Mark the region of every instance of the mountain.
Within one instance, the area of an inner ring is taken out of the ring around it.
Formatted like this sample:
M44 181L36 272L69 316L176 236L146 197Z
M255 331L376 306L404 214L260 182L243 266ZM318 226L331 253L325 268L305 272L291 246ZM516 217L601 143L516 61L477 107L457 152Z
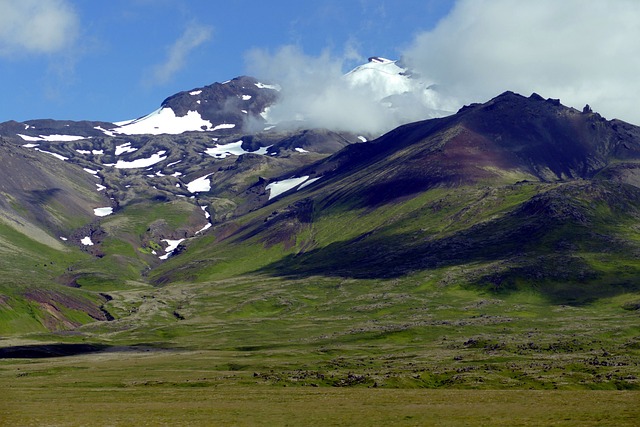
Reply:
M3 172L0 178L0 246L5 255L0 263L7 279L0 289L6 331L16 332L38 330L43 327L52 330L71 328L106 316L99 308L106 302L101 292L142 280L149 270L181 250L180 242L203 235L213 224L245 214L268 202L270 195L263 185L275 177L328 156L348 145L366 140L365 136L322 129L281 128L265 119L270 106L278 102L279 87L245 76L176 94L166 99L156 111L139 118L122 122L34 120L0 123L0 160Z
M269 109L279 102L279 87L245 76L178 93L164 100L158 110L139 118L117 123L82 121L31 120L23 123L9 122L0 124L0 136L5 150L11 150L2 158L8 158L19 152L44 154L52 163L65 162L59 166L82 177L94 194L85 194L82 202L86 213L95 209L95 215L84 218L85 223L90 223L134 205L170 202L192 206L189 223L172 226L152 227L155 231L131 243L135 246L149 242L174 241L188 237L218 221L246 213L264 204L274 195L265 188L273 178L317 161L349 145L367 140L367 136L324 129L309 129L285 126L267 121ZM394 61L373 57L369 63L353 70L343 77L352 85L362 87L371 93L375 102L388 103L390 98L409 94L417 86ZM61 229L49 219L42 218L42 225L55 236L72 234L73 229ZM39 205L25 201L19 207L29 212L25 220L43 216ZM6 194L21 194L32 190L26 185L13 185ZM42 191L69 193L60 186L52 184ZM35 167L33 163L7 165L8 170ZM9 181L20 174L11 172L4 179ZM98 241L91 250L99 253L101 245ZM37 180L43 185L49 181L43 178ZM159 243L165 248L171 245Z
M617 120L607 121L597 113L580 111L562 106L558 100L545 100L534 93L529 99L508 91L488 102L465 107L453 116L405 125L372 142L351 147L301 172L303 174L330 176L343 173L353 181L356 175L359 180L356 185L358 193L369 193L357 197L372 199L391 198L419 192L432 187L487 182L494 184L526 180L543 182L593 178L598 174L616 175L619 181L633 183L635 165L640 155L637 143L640 137L637 127Z
M452 116L405 125L375 140L349 146L327 158L277 178L276 182L256 184L261 188L278 188L278 197L246 219L232 220L212 228L213 241L190 242L183 255L156 269L151 276L156 283L225 277L242 265L245 272L256 271L275 276L297 277L330 276L376 279L401 277L421 271L439 272L464 267L465 275L456 279L474 286L507 291L533 285L556 301L583 303L602 296L636 289L637 230L634 225L640 216L640 196L635 173L640 157L640 128L617 120L609 121L587 109L580 111L563 106L555 99L543 99L535 94L527 98L508 91L486 103L468 106ZM263 250L271 255L257 260L256 253Z
M7 271L38 258L47 268L29 268L30 281L61 301L81 296L86 303L69 303L84 313L102 313L103 293L133 283L169 284L184 281L200 281L251 273L290 277L321 275L370 279L401 277L420 271L450 274L454 267L468 272L455 280L483 288L515 289L532 282L558 300L581 302L634 287L638 197L640 128L617 120L606 120L586 106L582 112L564 106L557 100L506 92L485 103L466 106L455 114L403 125L377 138L367 135L270 123L270 110L280 102L280 87L247 76L182 92L167 98L156 112L120 123L39 120L0 123L0 156L4 173L0 179L2 244L15 255L4 260ZM376 57L342 77L349 85L368 91L372 99L392 110L407 100L437 96L435 89L423 85L395 61ZM16 288L11 280L0 290L22 305L35 300L51 328L69 327L62 306L54 316L41 299L28 298L30 286ZM32 316L25 331L43 323ZM426 116L440 116L443 112L434 110Z
M154 113L123 122L30 120L0 124L0 355L0 379L22 400L40 389L82 403L104 392L107 400L119 402L131 393L176 396L196 387L198 394L233 389L270 394L287 386L287 400L304 386L378 388L639 389L637 319L640 295L640 128L618 120L606 120L587 106L581 111L563 106L559 100L506 92L486 102L466 106L450 116L428 108L438 89L421 83L397 62L376 57L342 77L336 87L360 94L386 116L397 114L409 105L420 118L380 135L313 127L296 115L274 120L289 93L271 83L245 77L181 92L166 99ZM365 103L364 111L354 111L345 118L369 116Z

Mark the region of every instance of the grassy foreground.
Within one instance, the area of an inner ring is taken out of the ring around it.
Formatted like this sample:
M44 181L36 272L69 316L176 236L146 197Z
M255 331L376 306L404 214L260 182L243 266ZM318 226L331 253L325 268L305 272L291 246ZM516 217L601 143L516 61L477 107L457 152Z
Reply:
M162 389L151 392L144 390L108 390L102 391L71 389L54 392L11 391L12 397L8 403L15 406L4 412L4 425L51 425L62 426L93 425L98 421L104 425L349 425L427 425L450 426L472 425L479 426L635 426L640 413L637 404L639 393L625 392L594 392L460 391L442 390L417 392L408 390L285 389L234 387L234 388L199 390ZM27 404L21 402L23 398L28 398ZM85 397L91 395L90 401Z
M25 361L21 364L3 364L0 377L3 394L0 404L0 424L13 426L48 425L63 426L96 425L277 425L433 425L446 426L467 425L506 426L549 425L568 426L635 426L640 416L640 391L583 391L401 389L313 387L287 387L270 385L250 376L244 376L232 371L214 371L206 369L205 360L213 367L221 356L208 352L130 352L75 356L67 358ZM194 366L188 363L189 359L197 361Z
M110 291L111 300L104 305L117 319L86 324L71 331L3 336L0 349L17 348L67 352L65 357L0 358L0 425L169 425L564 425L568 426L635 425L640 417L640 335L636 305L640 295L629 293L574 306L550 304L544 293L529 291L498 293L446 283L457 282L454 272L449 270L391 280L361 280L319 277L288 279L256 275L207 282L175 284L161 287L130 283L128 288Z

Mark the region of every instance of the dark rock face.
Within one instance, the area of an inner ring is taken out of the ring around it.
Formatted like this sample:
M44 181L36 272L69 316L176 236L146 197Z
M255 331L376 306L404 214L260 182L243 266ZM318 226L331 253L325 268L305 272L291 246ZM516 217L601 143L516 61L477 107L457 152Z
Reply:
M208 120L214 123L231 123L240 125L244 129L252 130L259 124L264 124L264 120L260 115L265 109L276 101L278 94L277 90L262 84L257 80L251 77L242 76L225 83L217 83L194 90L181 92L166 99L162 102L162 107L171 108L178 117L184 116L190 111L197 111L204 120Z
M621 166L620 161L634 162L640 160L640 128L617 120L608 121L596 113L585 113L563 106L554 100L546 100L535 94L528 98L508 91L485 103L468 106L452 116L404 125L374 141L350 146L327 159L306 169L297 175L349 176L358 183L350 186L357 195L350 192L345 194L363 199L367 205L409 196L436 186L452 186L483 181L508 181L529 180L549 182L573 179L589 179L614 167L619 181L637 183L635 168Z
M9 137L15 137L19 134L34 137L38 137L41 135L72 135L86 137L102 137L106 134L102 131L96 128L100 128L108 130L116 127L113 123L97 121L72 121L44 119L37 119L23 122L23 123L12 121L0 123L0 136Z

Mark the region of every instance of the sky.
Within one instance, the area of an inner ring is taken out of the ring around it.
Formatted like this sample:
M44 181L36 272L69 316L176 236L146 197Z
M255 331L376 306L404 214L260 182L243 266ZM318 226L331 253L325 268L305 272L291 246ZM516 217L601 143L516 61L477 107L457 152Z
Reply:
M587 103L607 118L618 118L640 125L640 24L640 0L318 0L306 2L283 0L261 1L237 0L0 0L0 121L45 118L76 120L118 121L140 117L156 109L165 98L177 92L227 80L240 75L277 80L284 85L297 82L296 91L313 88L319 99L329 99L326 109L343 104L333 90L331 97L322 92L326 84L374 55L399 60L418 77L438 90L438 106L454 110L470 102L483 102L509 89L527 96L535 92L545 97L560 98L562 103L580 109Z
M453 3L449 1L382 0L316 0L312 1L278 0L266 1L250 0L0 0L0 91L4 99L0 105L0 121L42 118L115 121L136 118L157 109L162 101L174 93L223 81L245 74L254 67L247 63L247 55L254 50L275 51L285 46L295 46L313 58L329 51L332 56L341 57L347 52L358 52L356 60L348 61L353 67L374 55L396 57L417 32L430 28L447 12Z

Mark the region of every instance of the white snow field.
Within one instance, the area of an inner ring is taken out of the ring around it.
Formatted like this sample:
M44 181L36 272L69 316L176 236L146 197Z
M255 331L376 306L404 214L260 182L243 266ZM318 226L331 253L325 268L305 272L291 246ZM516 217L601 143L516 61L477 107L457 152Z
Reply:
M208 192L211 188L211 184L209 178L212 174L212 173L206 175L196 179L192 181L187 184L187 190L192 193L201 192Z
M269 200L270 200L298 186L306 181L310 176L304 176L302 177L295 178L290 178L282 181L278 181L271 183L266 186L266 190L269 190Z
M189 131L193 131L212 130L213 126L211 122L203 119L198 111L188 111L186 115L178 118L172 108L161 108L142 118L127 122L123 125L111 131L117 134L133 135L144 134L151 134L155 135L164 134L180 134Z
M103 207L101 208L95 208L94 211L95 216L102 217L110 215L113 213L113 208L111 207Z

